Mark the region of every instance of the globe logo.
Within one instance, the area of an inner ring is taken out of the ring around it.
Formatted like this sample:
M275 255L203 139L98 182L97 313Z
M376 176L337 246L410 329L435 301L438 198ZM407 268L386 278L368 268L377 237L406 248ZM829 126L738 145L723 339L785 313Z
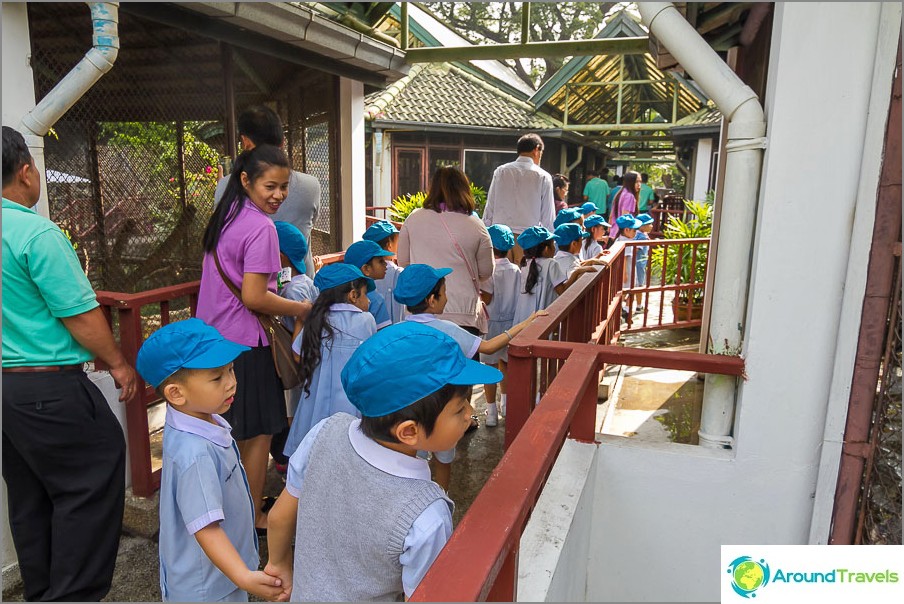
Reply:
M769 565L762 559L757 562L748 556L741 556L732 561L728 567L727 572L731 577L733 590L739 595L745 598L751 598L756 597L755 591L769 583L770 573Z

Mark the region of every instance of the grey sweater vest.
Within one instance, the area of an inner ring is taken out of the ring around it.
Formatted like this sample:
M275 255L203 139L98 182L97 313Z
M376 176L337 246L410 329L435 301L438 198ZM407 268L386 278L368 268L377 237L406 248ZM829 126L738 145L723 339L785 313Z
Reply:
M373 467L356 453L348 437L349 427L355 418L339 412L326 421L312 447L298 503L292 601L390 601L403 599L402 567L399 561L405 539L415 519L435 500L444 499L452 506L440 487L432 481L397 477Z

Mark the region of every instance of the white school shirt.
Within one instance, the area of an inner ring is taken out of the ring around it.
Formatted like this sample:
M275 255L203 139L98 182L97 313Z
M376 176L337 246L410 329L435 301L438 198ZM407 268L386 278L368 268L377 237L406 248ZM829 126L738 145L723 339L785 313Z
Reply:
M631 274L634 270L634 246L625 246L624 251L624 264L625 270L623 280L623 288L630 288ZM620 234L616 240L617 241L633 241L633 239Z
M594 259L604 250L598 241L592 240L588 247L584 247L582 244L580 259L583 260Z
M247 567L256 571L259 564L258 544L254 526L255 513L245 472L228 422L217 414L212 415L215 424L190 416L167 405L163 443L163 463L159 496L160 508L159 558L161 595L164 601L215 601L237 591L237 587L207 557L194 535L210 524L219 523Z
M497 167L493 175L487 196L487 202L483 218L484 223L488 226L495 224L504 224L510 227L514 234L519 234L531 226L543 226L552 232L556 213L551 175L526 156L519 156L516 160Z
M405 305L400 303L395 299L393 294L396 288L398 278L403 270L393 261L387 260L387 271L385 277L379 280L375 280L376 287L375 291L379 293L383 296L390 318L391 323L394 324L401 322L404 318L406 311Z
M496 262L494 273L491 281L493 298L487 308L489 314L488 329L484 339L489 340L501 334L514 325L513 321L521 285L521 270L506 258L498 258ZM494 364L500 360L508 361L507 346L496 352L488 355L481 353L480 361L487 364Z
M305 274L297 274L278 291L278 295L289 300L298 301L310 301L313 303L319 295L319 289L313 284L313 280ZM290 330L294 330L295 322L296 318L292 316L282 316L281 321L286 328Z
M321 360L314 372L308 395L302 392L284 449L284 455L290 456L309 430L322 419L341 411L360 417L360 412L350 402L341 383L340 374L351 356L364 340L376 333L377 327L373 315L353 305L345 303L335 303L330 307L327 319L334 332L332 340L321 340ZM304 328L293 344L293 350L301 355L301 344Z
M483 340L478 336L471 333L459 326L449 321L437 318L434 314L428 313L412 314L406 317L405 320L424 324L436 329L452 337L459 345L466 358L471 359L477 352Z
M554 259L564 271L566 278L571 276L571 275L580 265L581 260L579 256L563 250L559 250L554 257Z
M403 543L403 552L399 557L399 562L402 567L402 582L406 599L411 596L452 534L452 516L448 502L444 499L439 499L428 506L414 521ZM382 446L363 434L360 429L361 422L359 418L350 424L348 434L350 443L357 454L373 467L394 476L431 481L430 468L425 460L400 453ZM325 422L321 420L308 433L290 458L285 489L296 499L300 496L312 447Z
M521 283L513 324L526 320L534 311L546 309L558 296L554 288L567 281L567 276L560 265L552 258L538 258L533 260L528 260L525 266L521 268ZM529 273L531 262L536 262L540 269L538 279L531 293L526 293L525 288Z

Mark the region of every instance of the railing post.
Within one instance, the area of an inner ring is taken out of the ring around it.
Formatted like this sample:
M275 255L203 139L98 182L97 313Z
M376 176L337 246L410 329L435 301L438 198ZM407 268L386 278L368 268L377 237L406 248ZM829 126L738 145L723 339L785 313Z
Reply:
M152 477L150 449L148 430L147 409L142 394L145 388L142 379L138 394L126 406L127 429L133 494L140 497L151 497L155 489ZM142 334L140 308L120 308L119 312L120 328L120 342L124 356L129 363L134 366L142 338Z
M586 442L595 442L598 389L598 381L589 385L584 391L581 396L581 400L569 427L570 437L576 440ZM600 364L596 371L597 377L599 374Z
M514 602L517 594L518 562L520 539L516 539L510 552L508 553L496 579L487 596L486 601L495 602Z
M504 445L506 450L515 439L530 415L534 395L531 386L534 380L532 374L535 370L535 362L533 358L515 356L510 349L508 368L506 379L507 387L507 400L505 441Z

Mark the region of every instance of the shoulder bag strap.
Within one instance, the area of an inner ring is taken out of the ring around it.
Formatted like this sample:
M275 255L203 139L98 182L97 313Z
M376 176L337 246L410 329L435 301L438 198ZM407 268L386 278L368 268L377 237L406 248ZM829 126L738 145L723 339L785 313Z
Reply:
M219 260L217 251L214 250L213 254L218 271L222 279L227 287L245 308L254 315L265 331L268 331L268 327L267 322L272 318L268 315L264 315L252 310L245 306L238 288L226 275Z
M468 261L463 251L449 229L441 212L439 215L443 226L454 246L457 252L463 260L471 278L471 279L479 300L480 294L479 282L475 273Z

